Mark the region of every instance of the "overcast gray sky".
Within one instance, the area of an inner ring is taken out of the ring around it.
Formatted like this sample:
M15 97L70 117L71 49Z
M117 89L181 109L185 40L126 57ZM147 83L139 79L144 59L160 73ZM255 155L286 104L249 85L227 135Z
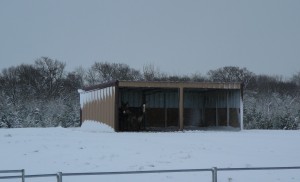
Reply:
M118 62L125 63L134 68L142 69L143 65L150 63L158 67L161 71L173 74L187 74L198 72L205 74L210 70L225 66L234 66L245 67L258 74L282 75L288 77L300 70L300 0L294 0L166 0L0 0L0 69L16 66L22 63L32 64L38 57L45 56L65 62L67 66L67 70L71 71L81 65L86 68L99 61Z

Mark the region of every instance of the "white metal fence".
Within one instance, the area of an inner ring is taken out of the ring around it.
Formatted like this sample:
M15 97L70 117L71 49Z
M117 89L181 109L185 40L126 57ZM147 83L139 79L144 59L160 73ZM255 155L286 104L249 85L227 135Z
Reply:
M25 182L25 170L23 169L21 170L0 170L0 179L10 179L21 178L22 182ZM20 175L8 176L2 176L2 174L14 174L16 173L20 173Z
M0 175L1 173L0 179L14 179L19 178L23 182L25 182L26 177L27 178L40 178L51 177L56 178L57 182L63 182L63 177L78 176L89 176L94 175L92 176L115 175L119 175L138 174L171 173L178 173L199 172L211 172L212 182L217 182L218 180L218 171L256 171L277 170L300 170L300 166L295 166L291 167L260 167L238 168L219 168L215 167L202 169L187 169L165 170L157 170L135 171L129 171L107 172L96 172L74 173L66 173L60 172L53 174L43 174L29 175L25 175L25 171L24 169L18 170L0 170ZM11 174L14 173L19 173L19 175L2 176L4 175L2 174Z

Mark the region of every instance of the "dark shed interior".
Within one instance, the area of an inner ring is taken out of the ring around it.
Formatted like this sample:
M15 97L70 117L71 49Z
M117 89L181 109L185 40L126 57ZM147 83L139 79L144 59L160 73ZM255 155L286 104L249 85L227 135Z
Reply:
M166 131L173 130L178 130L180 126L179 119L179 88L132 88L119 88L119 131L149 131L162 130ZM183 112L184 129L200 129L206 127L225 126L240 127L239 115L240 109L240 90L214 89L205 89L185 88L183 93L184 97Z
M184 124L185 128L193 129L194 128L196 129L200 127L223 126L240 127L239 115L240 113L240 91L238 90L200 89L184 89Z
M121 88L119 91L119 126L120 131L129 131L150 130L163 129L161 128L170 129L178 129L179 124L178 115L179 112L178 89L172 89L150 88Z

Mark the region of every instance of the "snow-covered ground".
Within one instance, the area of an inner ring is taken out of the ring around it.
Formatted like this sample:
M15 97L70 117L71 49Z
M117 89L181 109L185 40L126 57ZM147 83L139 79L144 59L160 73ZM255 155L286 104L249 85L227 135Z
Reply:
M115 133L109 127L91 122L86 122L82 128L35 128L13 129L0 129L0 170L17 169L25 169L26 174L55 173L59 171L64 172L92 172L146 170L173 169L210 168L214 166L229 168L237 167L290 166L300 166L300 131L269 131L263 130L229 131L199 131L144 133ZM104 176L92 177L88 176L76 177L64 177L63 181L95 181L168 181L211 181L211 172L197 172L192 173L145 174L133 175ZM245 182L262 181L278 181L282 182L295 181L300 181L300 170L287 170L283 171L252 171L218 172L218 182L229 182L241 181ZM35 181L56 181L55 177L42 179L26 179L26 182ZM18 181L14 180L0 180L1 181Z

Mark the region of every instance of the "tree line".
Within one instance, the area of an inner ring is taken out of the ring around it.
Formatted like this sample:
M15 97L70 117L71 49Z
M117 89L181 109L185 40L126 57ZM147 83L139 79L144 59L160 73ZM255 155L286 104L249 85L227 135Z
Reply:
M79 100L79 95L77 90L84 87L115 80L148 81L182 81L205 82L242 82L244 86L243 98L244 102L244 128L249 129L299 129L300 125L300 72L296 73L289 79L284 79L280 76L258 75L250 71L246 68L241 68L234 66L227 66L213 70L209 70L206 74L196 73L189 75L172 75L162 72L152 64L145 64L142 70L135 69L126 64L122 63L97 62L88 68L81 67L69 72L65 70L66 64L60 61L46 57L41 57L32 64L23 64L16 66L3 69L0 75L0 127L5 128L32 127L51 127L55 126L72 127L80 125Z

